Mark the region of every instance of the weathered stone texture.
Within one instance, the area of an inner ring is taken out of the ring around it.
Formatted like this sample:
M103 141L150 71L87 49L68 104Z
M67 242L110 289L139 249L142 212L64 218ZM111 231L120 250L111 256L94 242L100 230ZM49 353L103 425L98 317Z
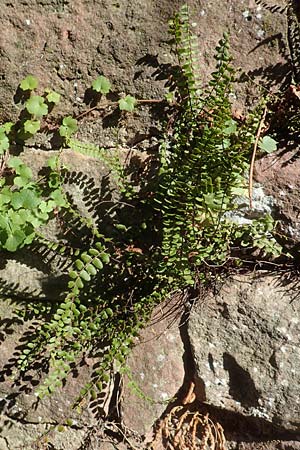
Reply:
M181 339L178 320L172 318L164 317L168 310L173 309L171 304L162 309L158 308L155 312L153 318L153 323L142 332L136 346L131 353L129 360L129 366L134 384L140 388L144 398L135 392L135 388L130 386L127 379L125 385L122 404L122 414L125 425L141 434L149 433L153 424L161 415L166 408L169 400L173 398L182 385L184 378L183 354L184 352L183 344Z
M256 162L255 179L262 184L265 194L273 199L273 215L280 219L279 224L282 233L289 238L295 244L300 240L300 206L299 202L300 188L300 160L298 157L299 149L295 143L292 149L281 149L274 154L269 155Z
M241 276L226 283L217 295L204 298L193 311L189 323L189 333L197 371L197 377L202 380L205 388L204 397L209 404L232 411L260 418L273 423L285 429L300 431L300 407L299 398L300 376L300 323L299 318L300 306L299 301L295 296L295 286L283 285L279 278L267 277Z

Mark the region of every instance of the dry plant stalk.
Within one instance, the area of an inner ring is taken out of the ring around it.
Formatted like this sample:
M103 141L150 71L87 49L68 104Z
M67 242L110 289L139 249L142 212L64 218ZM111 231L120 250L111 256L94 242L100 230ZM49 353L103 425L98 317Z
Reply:
M251 160L249 172L249 184L248 188L249 194L249 205L252 210L253 204L252 200L253 182L253 178L254 166L256 155L258 145L261 134L265 125L265 119L267 111L267 107L265 107L263 113L262 118L259 125L255 139L255 141Z

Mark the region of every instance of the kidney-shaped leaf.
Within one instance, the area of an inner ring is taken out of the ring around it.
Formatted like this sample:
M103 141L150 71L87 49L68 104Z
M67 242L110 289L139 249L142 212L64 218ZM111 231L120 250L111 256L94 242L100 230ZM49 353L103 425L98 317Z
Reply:
M48 107L44 102L44 98L40 96L32 96L27 100L26 104L26 108L29 113L39 118L47 114L48 112Z
M137 102L137 100L133 97L129 95L127 95L127 96L119 100L118 105L119 103L119 109L123 111L123 110L125 111L132 112Z
M271 153L277 150L277 141L276 141L272 138L269 136L265 136L260 140L258 145L261 150L267 153Z
M64 137L68 137L70 136L77 131L77 120L71 117L72 116L68 116L64 118L62 124L59 129L59 132L60 136Z
M106 94L110 92L111 88L111 85L108 79L105 77L101 75L93 81L92 86L93 90L102 94Z
M23 91L32 90L38 87L38 82L37 78L31 75L28 75L25 79L21 81L20 86L20 87Z

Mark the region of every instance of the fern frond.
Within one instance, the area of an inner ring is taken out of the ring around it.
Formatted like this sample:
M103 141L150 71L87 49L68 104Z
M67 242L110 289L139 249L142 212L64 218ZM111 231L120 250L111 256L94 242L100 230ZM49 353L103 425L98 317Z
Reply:
M184 4L174 18L174 19L169 22L170 32L174 37L176 45L176 50L180 67L182 72L182 79L178 86L180 95L183 100L188 99L191 111L197 112L201 105L201 90L202 90L200 74L199 49L197 37L192 33L190 23L190 15L188 5Z
M111 155L106 149L90 143L86 143L75 139L73 138L69 138L67 142L68 146L74 151L90 157L96 158L102 162L106 163L110 163L115 160L115 155Z
M120 160L117 148L113 150L108 150L95 145L90 143L85 143L75 139L69 138L67 142L68 146L74 151L82 154L86 156L92 157L97 159L104 163L112 173L113 178L121 192L127 197L131 196L133 190L128 181L124 172L123 166Z

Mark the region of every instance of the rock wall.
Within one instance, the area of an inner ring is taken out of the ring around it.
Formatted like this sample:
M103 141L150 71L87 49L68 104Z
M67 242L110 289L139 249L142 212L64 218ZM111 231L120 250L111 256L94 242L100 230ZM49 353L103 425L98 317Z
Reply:
M209 293L198 299L187 323L182 299L178 298L156 310L148 328L142 332L128 361L129 374L125 379L118 405L123 428L130 431L123 443L115 444L119 450L127 448L144 448L143 438L150 443L153 437L152 426L170 410L170 405L178 405L182 400L187 381L193 379L196 385L194 405L220 423L225 430L229 449L236 450L295 450L300 448L300 427L299 390L300 378L299 311L298 284L278 277L264 274L236 276L226 281L215 296ZM83 407L82 411L69 411L70 403L74 397L78 384L84 380L93 364L89 361L77 378L71 379L65 388L49 399L37 402L35 397L23 386L11 384L7 365L1 370L1 405L2 409L1 440L3 450L36 448L37 443L48 442L56 449L69 450L109 448L109 438L104 432L104 422L95 416L95 406ZM14 354L15 344L23 331L14 321L14 314L2 302L2 312L7 318L2 356L7 362ZM65 423L63 431L57 432L57 423ZM71 425L66 423L67 419L72 419Z
M1 298L0 308L1 320L0 402L1 416L0 450L50 448L59 450L143 448L143 435L151 441L153 423L166 412L174 396L180 398L187 382L193 377L197 386L197 402L223 425L231 450L299 450L299 301L296 295L298 287L270 275L266 277L240 277L227 283L217 295L199 299L187 324L181 305L170 315L159 312L141 336L129 360L130 377L126 379L120 402L120 413L126 430L131 429L131 434L116 445L113 435L122 433L112 425L107 429L92 407L70 412L69 408L79 384L87 378L94 361L88 361L81 372L51 399L37 403L36 397L24 386L13 383L13 366L24 328L14 311L16 304ZM175 62L167 31L167 21L181 2L135 0L131 1L81 0L13 0L1 2L0 71L0 121L17 119L21 107L13 99L18 84L29 72L39 77L42 88L50 86L63 95L63 100L54 116L55 120L63 114L77 114L90 107L86 90L98 74L105 74L113 84L114 94L124 91L140 98L164 98L164 81L155 75L158 66ZM188 2L194 9L195 29L201 44L202 77L205 82L213 66L214 47L226 27L230 29L234 65L243 69L233 96L235 114L241 116L256 103L260 95L257 84L262 83L266 89L277 89L288 77L290 67L283 55L286 50L284 15L271 13L256 5L253 0L192 1ZM114 115L102 116L98 111L82 120L79 138L110 148L122 144L125 154L134 147L143 151L152 149L161 126L162 109L152 105L118 122ZM297 240L299 236L298 224L299 172L295 149L291 149L291 157L277 154L257 164L257 178L279 219L283 219L283 232ZM42 265L40 259L22 252L17 256L0 255L0 277L24 294L26 289L29 297L57 298L65 281L55 263ZM100 162L65 151L65 163L92 180L101 199L101 181L108 171ZM38 171L51 150L47 135L42 135L40 145L23 154ZM73 188L80 206L80 188L73 183ZM108 392L106 412L114 389L113 385ZM48 231L53 235L57 232L56 223ZM57 425L64 422L64 431L59 432ZM27 380L34 387L38 380Z
M189 334L196 367L196 378L201 381L204 401L211 405L246 416L251 416L273 424L284 430L295 431L299 439L300 421L299 389L300 381L300 328L299 314L300 308L298 295L294 291L298 289L297 284L287 284L275 276L244 276L234 278L226 282L218 294L209 296L200 301L192 312L189 322Z

